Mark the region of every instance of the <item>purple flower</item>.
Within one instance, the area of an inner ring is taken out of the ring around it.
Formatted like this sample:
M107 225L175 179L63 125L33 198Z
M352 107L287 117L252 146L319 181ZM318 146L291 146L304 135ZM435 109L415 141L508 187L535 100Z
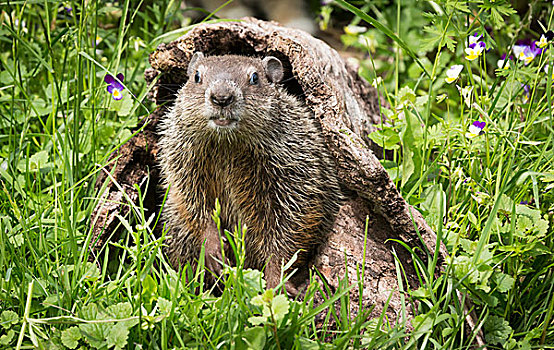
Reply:
M485 42L479 41L480 42L475 42L470 44L465 50L466 54L466 59L471 61L474 60L479 57L482 53L486 46Z
M122 83L124 79L124 75L122 73L118 73L120 74L117 74L115 79L111 74L106 74L104 80L108 85L107 87L107 91L111 94L114 100L121 100L123 96L121 92L125 89Z
M482 50L486 48L486 43L482 41L480 41L469 45L468 47L473 48L481 49Z
M525 65L529 64L535 57L541 54L544 50L536 45L537 42L533 42L529 45L525 44L521 44L515 45L514 44L513 51L516 57L520 60L524 61Z
M474 121L474 123L472 125L480 129L481 130L483 130L486 125L486 122L482 121L484 122Z
M527 205L530 203L528 201L524 200L525 201L521 201L520 204L523 205Z
M486 122L474 121L470 127L468 128L468 132L466 133L466 137L471 138L477 137L477 136L481 135L486 125Z
M66 14L71 14L72 10L72 7L70 6L64 6L64 10L68 13Z

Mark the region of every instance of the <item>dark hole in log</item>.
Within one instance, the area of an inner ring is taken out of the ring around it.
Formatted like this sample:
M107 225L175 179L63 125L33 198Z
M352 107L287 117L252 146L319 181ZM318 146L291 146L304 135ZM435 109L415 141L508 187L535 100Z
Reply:
M281 60L284 70L284 76L280 85L293 95L305 101L305 93L298 81L292 73L292 66L288 57L279 51L270 51L264 54L255 51L253 47L243 40L236 38L225 45L212 47L207 47L201 51L206 55L215 56L234 54L238 55L260 57L273 56ZM189 79L186 75L186 68L172 68L171 70L162 74L158 83L158 91L157 100L158 104L164 103L167 105L172 105L177 93L182 86Z

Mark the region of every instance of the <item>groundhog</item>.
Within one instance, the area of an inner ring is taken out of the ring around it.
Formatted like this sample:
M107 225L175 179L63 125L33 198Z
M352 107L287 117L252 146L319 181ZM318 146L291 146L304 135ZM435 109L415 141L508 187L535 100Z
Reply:
M245 236L245 267L264 270L268 288L279 285L282 264L288 262L297 251L299 256L292 268L305 268L317 246L324 241L338 211L341 199L340 189L335 166L314 116L301 100L287 92L279 85L284 73L282 62L274 57L259 58L231 55L206 57L198 51L192 57L187 70L187 81L178 93L174 104L161 123L160 158L163 183L169 190L163 214L168 229L167 252L171 262L176 268L186 262L195 265L204 242L206 267L217 275L221 273L221 255L220 234L211 216L217 199L221 206L221 229L232 231L239 224L248 226Z

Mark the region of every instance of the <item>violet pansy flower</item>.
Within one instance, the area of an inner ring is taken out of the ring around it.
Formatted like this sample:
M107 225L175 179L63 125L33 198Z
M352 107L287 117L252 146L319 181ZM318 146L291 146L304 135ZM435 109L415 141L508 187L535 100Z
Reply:
M542 48L536 46L535 42L534 42L530 45L514 45L513 50L514 54L517 58L525 63L525 65L528 65L535 57L539 55L543 52Z
M107 90L112 96L114 100L121 100L123 96L122 91L123 93L124 87L122 83L125 76L121 73L120 73L116 75L117 80L110 74L106 74L104 81L108 84L107 89Z
M482 134L483 130L486 126L486 122L475 121L469 126L467 134L466 132L466 137L470 138L474 138Z
M482 53L486 47L486 46L485 42L481 41L470 44L465 50L466 54L466 59L471 61L477 59Z

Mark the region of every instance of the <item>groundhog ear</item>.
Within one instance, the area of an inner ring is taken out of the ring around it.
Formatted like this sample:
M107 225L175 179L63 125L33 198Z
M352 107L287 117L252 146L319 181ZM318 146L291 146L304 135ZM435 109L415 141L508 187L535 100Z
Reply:
M190 77L194 74L194 70L196 69L196 64L198 60L204 57L203 53L198 51L194 53L189 63L187 71L187 76Z
M265 71L267 76L270 81L276 83L281 81L283 77L284 72L283 71L283 66L281 61L275 57L271 56L263 58L263 63Z

